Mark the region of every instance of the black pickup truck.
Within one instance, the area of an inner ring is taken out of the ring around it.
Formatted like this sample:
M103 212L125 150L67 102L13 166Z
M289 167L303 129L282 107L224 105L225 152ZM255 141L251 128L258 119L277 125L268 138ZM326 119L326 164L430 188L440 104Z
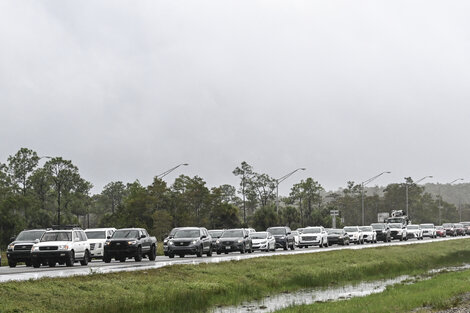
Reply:
M127 228L123 229L119 229L115 231L112 237L108 237L104 247L104 252L103 261L108 264L111 260L113 258L122 262L125 262L127 258L134 258L136 262L140 262L143 257L148 257L150 261L154 261L156 257L156 251L157 241L155 237L151 237L145 229L141 228Z

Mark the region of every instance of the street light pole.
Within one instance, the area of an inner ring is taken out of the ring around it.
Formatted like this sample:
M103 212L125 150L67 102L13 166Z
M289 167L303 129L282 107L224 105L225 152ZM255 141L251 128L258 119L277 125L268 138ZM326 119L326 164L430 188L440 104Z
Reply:
M406 214L408 217L409 219L409 186L408 182L405 182L406 192ZM417 184L427 178L433 178L433 176L426 176L420 179L413 183Z
M365 218L364 199L364 187L371 182L384 174L389 174L392 172L388 171L386 171L366 180L361 183L361 198L362 216L362 224L364 227L365 223Z
M306 170L306 168L299 168L285 175L278 179L276 179L276 213L278 213L279 200L278 189L279 184L283 181L288 178L295 173L300 170Z
M164 177L181 166L187 166L190 164L186 163L181 163L183 164L180 164L160 174L156 175L156 178L162 179Z
M439 225L442 225L441 215L442 205L442 199L441 190L441 186L439 183ZM465 180L462 178L459 178L455 179L449 183L447 184L451 185L455 182Z

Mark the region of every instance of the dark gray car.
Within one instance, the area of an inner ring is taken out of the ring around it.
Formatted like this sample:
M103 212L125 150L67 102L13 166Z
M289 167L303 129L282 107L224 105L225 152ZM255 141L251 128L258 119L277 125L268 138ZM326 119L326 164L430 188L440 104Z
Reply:
M184 227L178 229L174 235L173 238L168 241L168 251L167 253L170 258L174 258L175 255L179 255L180 257L184 257L186 255L195 255L200 258L205 253L208 257L212 256L213 248L212 243L212 239L208 232L206 228L194 227Z
M278 227L271 227L266 230L266 231L271 233L275 238L276 242L276 248L282 248L287 251L289 247L292 250L296 249L295 248L295 240L290 228L286 226L282 226Z

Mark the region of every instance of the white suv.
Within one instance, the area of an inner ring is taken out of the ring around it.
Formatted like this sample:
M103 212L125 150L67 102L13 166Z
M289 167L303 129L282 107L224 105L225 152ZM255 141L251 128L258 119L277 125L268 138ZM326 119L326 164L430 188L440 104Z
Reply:
M437 237L435 225L431 223L427 223L429 224L420 224L420 226L423 231L423 232L422 236L425 237L435 238Z
M300 234L299 238L299 242L298 244L299 248L313 246L319 246L320 248L324 247L328 247L328 237L326 230L321 226L317 226L319 227L310 227L304 228L302 233Z
M56 263L62 264L66 264L66 266L73 266L75 262L80 261L81 265L87 265L90 258L90 246L85 232L79 228L73 228L71 229L50 230L45 232L39 240L37 239L31 249L32 259L32 265L36 268L40 267L41 264L47 264L51 267L55 267Z
M102 259L104 254L104 245L108 238L112 237L112 236L116 230L115 228L95 228L93 229L86 229L85 232L87 236L90 247L90 254L91 258Z
M364 239L362 230L357 226L346 226L342 229L349 235L350 239L351 244L352 243L359 244L364 244Z

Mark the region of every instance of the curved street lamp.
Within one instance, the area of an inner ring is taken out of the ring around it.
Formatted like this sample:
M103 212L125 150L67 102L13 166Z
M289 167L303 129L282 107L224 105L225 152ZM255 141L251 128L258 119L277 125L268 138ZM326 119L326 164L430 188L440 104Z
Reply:
M156 175L157 178L161 179L167 175L181 166L187 166L190 164L186 163L181 163L183 164L180 164L160 174Z
M276 213L278 213L279 200L278 193L278 187L280 183L288 178L295 173L300 170L306 170L306 168L297 168L297 169L285 175L278 179L276 179Z
M388 171L385 171L373 177L366 180L361 183L361 198L362 216L362 224L364 227L365 223L365 218L364 199L364 186L365 186L371 182L384 174L389 174L392 172Z
M441 203L442 199L441 192L441 186L439 183L439 222L440 226L442 224L441 215L442 204ZM462 178L458 178L446 184L452 185L454 182L465 180Z
M406 214L408 217L409 219L409 199L408 195L409 191L409 185L406 181L405 183L406 191ZM427 178L433 178L433 176L426 176L420 179L413 183L417 184Z

